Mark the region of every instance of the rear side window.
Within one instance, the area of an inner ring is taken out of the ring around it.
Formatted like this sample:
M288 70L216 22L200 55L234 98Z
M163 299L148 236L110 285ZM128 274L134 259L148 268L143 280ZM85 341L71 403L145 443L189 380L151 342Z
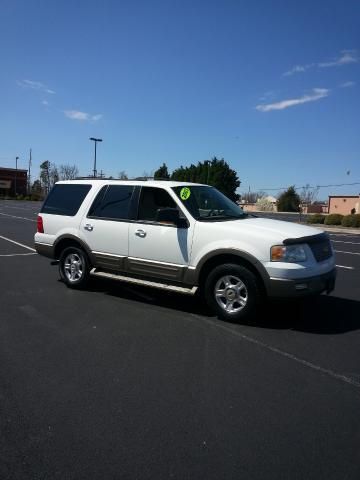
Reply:
M91 185L81 184L56 184L48 195L42 208L41 213L70 216L75 216L84 200L91 188Z
M89 212L88 216L91 217L112 219L119 220L125 220L129 219L129 214L131 199L134 188L134 186L128 185L110 185L110 186L102 188L95 200Z

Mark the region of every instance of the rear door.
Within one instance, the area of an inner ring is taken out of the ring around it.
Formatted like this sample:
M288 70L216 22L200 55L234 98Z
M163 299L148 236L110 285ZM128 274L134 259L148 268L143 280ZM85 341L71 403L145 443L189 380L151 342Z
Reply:
M80 229L81 233L80 235L93 253L97 266L112 270L120 271L124 269L125 260L128 254L129 219L131 214L132 200L134 189L134 185L104 185L96 197L87 214L83 218Z

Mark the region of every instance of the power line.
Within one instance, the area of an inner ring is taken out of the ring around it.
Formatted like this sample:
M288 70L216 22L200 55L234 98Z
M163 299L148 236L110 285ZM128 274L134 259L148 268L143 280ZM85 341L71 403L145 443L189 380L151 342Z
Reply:
M360 182L356 182L352 183L333 184L325 185L320 185L312 186L308 185L302 186L295 186L294 188L297 190L305 188L323 188L336 187L349 186L360 185ZM287 187L267 188L261 188L257 190L264 191L273 191L286 190L290 187L288 185Z

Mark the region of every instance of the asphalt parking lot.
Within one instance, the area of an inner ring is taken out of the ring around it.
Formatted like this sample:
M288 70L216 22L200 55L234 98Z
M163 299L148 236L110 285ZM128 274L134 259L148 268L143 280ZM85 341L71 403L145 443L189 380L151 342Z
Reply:
M59 281L57 267L33 252L33 240L39 203L0 201L0 479L7 479L236 479L360 479L360 235L344 233L331 234L339 265L336 291L309 304L270 304L260 311L256 326L226 324L211 316L196 298L109 281L93 279L85 291L72 291Z

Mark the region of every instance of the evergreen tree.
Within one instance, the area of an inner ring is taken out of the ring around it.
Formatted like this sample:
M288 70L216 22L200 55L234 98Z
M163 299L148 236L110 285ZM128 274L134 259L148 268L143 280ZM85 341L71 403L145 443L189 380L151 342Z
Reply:
M154 179L157 180L168 180L170 179L170 175L168 171L167 165L164 162L163 165L158 168L159 169L155 171L154 175Z
M182 166L174 171L171 176L171 180L207 184L215 187L229 198L234 201L238 200L238 195L236 194L236 190L240 185L240 181L235 170L231 169L227 162L223 159L218 159L214 156L211 160L200 162L196 165L192 164L188 167L184 167Z
M277 207L279 212L299 212L300 208L301 201L299 196L296 192L294 186L290 186L287 190L280 195L277 202Z

